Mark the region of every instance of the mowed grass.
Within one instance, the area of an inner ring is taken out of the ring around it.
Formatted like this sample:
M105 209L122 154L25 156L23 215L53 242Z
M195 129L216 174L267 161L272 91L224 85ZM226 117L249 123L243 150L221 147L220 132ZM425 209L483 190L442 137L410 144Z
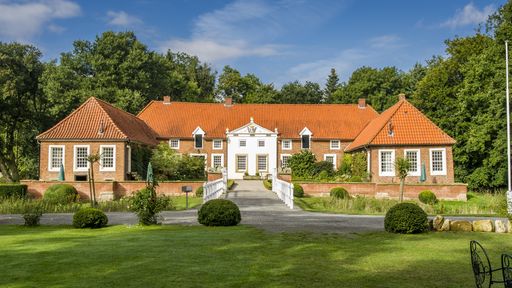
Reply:
M155 226L150 227L130 226L114 226L96 230L79 230L66 227L43 226L36 228L28 228L17 226L0 226L0 287L324 287L473 287L473 277L470 266L469 243L470 239L477 239L486 247L494 264L498 266L500 253L512 252L512 235L485 233L430 233L419 235L399 235L384 233L335 235L331 234L271 234L249 227L215 227Z

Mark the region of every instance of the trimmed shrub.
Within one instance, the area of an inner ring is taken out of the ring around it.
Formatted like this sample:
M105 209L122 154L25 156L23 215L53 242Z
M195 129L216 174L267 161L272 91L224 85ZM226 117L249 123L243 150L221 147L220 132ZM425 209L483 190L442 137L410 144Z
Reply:
M27 201L29 202L25 202L25 207L24 205L23 211L24 225L27 226L38 226L40 221L40 217L42 216L43 212L42 206L41 205L39 201Z
M362 179L362 177L360 176L351 176L349 180L349 182L363 182Z
M170 197L164 196L158 196L157 198L154 188L147 187L140 190L135 193L135 195L131 199L131 210L136 213L139 219L139 224L148 225L157 224L158 221L157 214L165 209L170 205L171 201Z
M425 191L420 192L418 196L419 201L425 204L429 204L432 205L438 202L436 195L433 192L429 190L425 190Z
M104 212L100 210L95 208L88 207L80 210L76 212L73 216L73 226L76 228L101 228L106 226L108 222L108 218Z
M201 186L197 188L195 192L195 196L198 197L203 197L203 194L204 190L203 186Z
M23 184L2 184L4 183L0 184L0 199L7 198L25 198L27 195L27 185Z
M230 190L232 189L234 184L235 184L235 181L232 179L228 179L227 184L227 189Z
M392 233L409 234L420 233L424 232L428 230L428 220L427 215L418 205L411 203L400 203L390 208L386 214L384 222L385 230Z
M263 179L263 184L266 189L268 190L272 190L272 180L265 179L264 181Z
M328 177L333 175L334 173L334 168L332 163L327 161L318 161L320 162L315 162L313 165L313 173L314 175L318 175L321 173L328 176Z
M200 209L198 213L198 222L203 225L208 226L234 226L240 223L241 219L240 211L237 205L230 200L222 199L214 199L205 203Z
M294 189L293 187L294 192L293 190L294 197L301 198L304 196L304 191L302 186L298 184L294 184Z
M336 199L344 199L349 198L349 194L347 190L345 188L341 187L335 187L337 188L332 188L330 191L330 196Z
M43 200L49 203L54 204L66 204L71 203L76 201L78 194L76 189L72 185L68 184L56 184L49 187L44 193Z

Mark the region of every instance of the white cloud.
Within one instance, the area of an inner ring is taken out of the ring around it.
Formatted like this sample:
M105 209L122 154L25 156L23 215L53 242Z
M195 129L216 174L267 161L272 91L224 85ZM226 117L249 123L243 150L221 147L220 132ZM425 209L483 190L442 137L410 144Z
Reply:
M124 11L108 11L107 14L108 19L108 23L111 25L125 27L132 27L136 25L144 23L142 21L142 20L134 16L130 15Z
M46 1L36 1L19 3L5 2L0 2L0 37L10 40L23 41L28 41L31 37L40 32L55 19L60 19L71 18L80 15L81 11L80 6L73 2L65 0L48 0ZM56 26L47 28L51 31L54 31Z
M375 48L388 49L398 48L404 45L400 43L401 38L396 35L383 35L376 37L372 38L368 41L371 47Z
M462 26L479 24L485 22L490 14L492 14L495 10L494 6L492 5L485 6L481 11L471 3L469 3L462 9L458 9L453 17L442 23L440 27L448 27L453 29Z

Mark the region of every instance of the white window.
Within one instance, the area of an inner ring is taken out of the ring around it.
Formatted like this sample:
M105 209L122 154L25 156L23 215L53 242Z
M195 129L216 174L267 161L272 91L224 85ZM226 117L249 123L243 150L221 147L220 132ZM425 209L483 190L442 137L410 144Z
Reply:
M239 139L239 147L246 147L246 140L241 139L240 141Z
M170 138L169 143L170 148L175 149L179 149L180 145L180 140L178 139L171 139Z
M247 156L245 155L236 155L236 168L237 172L245 172L247 169Z
M265 147L265 140L258 140L258 147Z
M87 145L75 145L74 148L74 171L87 171L89 167L89 163L87 159L89 155L89 146Z
M324 154L324 161L330 162L333 166L334 170L335 169L337 168L336 161L336 154Z
M211 163L212 167L216 168L223 167L224 165L223 156L225 155L221 154L212 154L212 159Z
M291 155L287 154L282 154L281 157L281 167L284 168L288 168L288 161L291 157Z
M201 134L195 134L194 137L194 148L197 149L202 149L203 147L203 135Z
M379 176L395 176L395 170L394 166L395 158L395 151L393 150L379 150Z
M223 147L223 143L222 139L214 139L213 142L213 149L218 150L222 149Z
M50 145L49 147L48 166L48 170L51 171L60 171L61 164L62 165L64 165L65 159L65 146L63 145Z
M288 140L282 140L282 150L291 150L292 148L292 140L286 139Z
M115 165L116 147L115 145L100 145L100 171L115 171L116 169Z
M340 148L340 140L330 140L330 149L333 150L339 150Z
M445 175L447 174L446 167L446 149L444 148L437 148L435 149L430 149L430 167L431 175Z
M257 158L257 165L258 171L267 171L268 168L267 161L268 156L266 155L258 155Z
M420 159L421 159L420 154L420 150L416 149L413 149L409 150L405 150L404 153L404 157L409 161L410 165L409 171L408 174L410 176L420 176L421 174Z

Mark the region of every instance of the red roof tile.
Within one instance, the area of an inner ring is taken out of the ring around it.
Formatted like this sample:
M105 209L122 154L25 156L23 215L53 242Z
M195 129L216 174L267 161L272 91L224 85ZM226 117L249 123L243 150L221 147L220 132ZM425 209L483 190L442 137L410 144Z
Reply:
M65 118L54 126L36 137L39 140L68 140L79 139L102 140L127 140L150 145L154 145L158 143L156 139L156 133L141 120L133 115L109 104L101 100L91 97L78 108ZM99 133L100 127L103 127L103 133Z
M376 145L451 145L455 144L455 140L448 135L437 126L408 101L403 99L385 111L366 126L352 143L346 147L345 151L353 151L365 146ZM390 128L393 132L390 136Z
M199 126L206 132L205 137L210 138L225 138L226 129L233 130L250 122L252 116L255 123L272 131L277 128L281 138L299 138L299 132L305 127L312 131L314 139L342 139L353 140L369 122L379 115L374 109L369 106L361 110L356 104L235 104L229 107L219 103L198 103L176 102L165 104L161 101L153 101L137 116L146 122L162 139L192 137L192 132Z

